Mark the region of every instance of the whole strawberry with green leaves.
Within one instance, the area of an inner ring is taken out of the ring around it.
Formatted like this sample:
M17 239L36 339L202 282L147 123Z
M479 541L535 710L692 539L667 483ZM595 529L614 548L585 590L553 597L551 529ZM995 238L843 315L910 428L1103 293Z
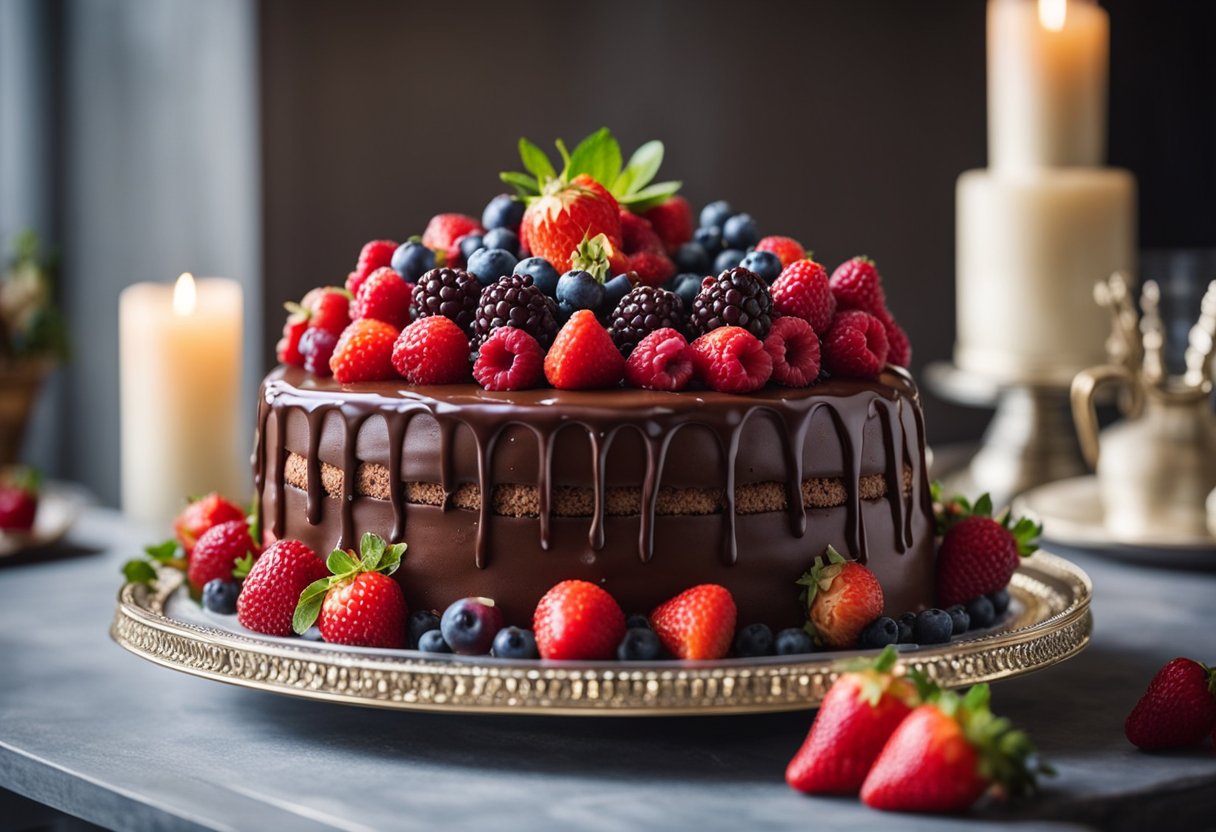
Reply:
M884 599L881 587L875 574L861 563L847 559L832 546L828 546L824 555L816 559L815 565L796 582L805 589L803 597L807 607L809 621L807 629L814 635L816 642L829 648L840 649L854 647L863 629L883 613Z
M398 568L406 548L405 543L389 544L377 535L367 533L361 538L359 552L338 549L332 552L325 563L332 575L312 582L302 591L292 621L292 629L301 635L316 622L325 642L367 647L404 648L408 610L400 585L390 577Z
M938 603L942 608L966 602L976 597L998 591L1006 587L1023 557L1031 556L1038 548L1037 541L1042 529L1041 525L1028 518L1013 520L1008 509L994 519L991 498L985 493L973 504L959 496L943 502L939 485L935 484L933 490L938 532L941 536L937 559Z

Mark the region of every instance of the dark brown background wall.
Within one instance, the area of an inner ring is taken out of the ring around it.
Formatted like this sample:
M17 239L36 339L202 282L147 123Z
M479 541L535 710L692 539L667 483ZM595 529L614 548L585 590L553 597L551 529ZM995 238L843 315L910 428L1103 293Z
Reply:
M523 134L547 146L556 135L572 141L605 124L630 148L653 137L667 144L663 176L682 179L695 207L720 197L755 215L764 232L793 234L829 264L866 252L880 263L892 307L911 334L917 364L950 356L953 339L954 181L960 171L985 164L984 3L977 0L821 0L817 2L546 2L427 4L264 0L261 7L266 363L281 322L280 303L320 283L341 283L366 239L418 234L431 214L453 210L476 213L499 188L497 171L516 168L515 140ZM1213 36L1216 4L1196 0L1150 3L1111 1L1113 38L1112 161L1132 167L1155 205L1145 242L1158 245L1216 245L1213 205ZM930 435L938 441L977 434L986 415L930 401Z

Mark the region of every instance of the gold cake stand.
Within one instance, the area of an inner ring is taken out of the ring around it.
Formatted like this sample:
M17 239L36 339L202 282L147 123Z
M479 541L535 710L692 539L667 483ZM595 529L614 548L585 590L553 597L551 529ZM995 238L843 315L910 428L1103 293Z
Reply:
M837 676L841 661L857 653L822 653L794 656L712 661L598 662L555 662L430 655L415 651L356 648L270 637L187 621L172 615L174 593L181 591L182 573L165 569L156 587L128 583L120 591L110 636L122 647L150 661L186 673L249 688L315 700L393 709L473 713L604 716L741 714L816 708ZM1059 556L1041 552L1024 561L1011 583L1012 613L1001 626L939 646L911 649L900 654L903 666L920 670L944 686L955 687L1010 678L1060 663L1084 649L1091 635L1091 582L1084 572Z

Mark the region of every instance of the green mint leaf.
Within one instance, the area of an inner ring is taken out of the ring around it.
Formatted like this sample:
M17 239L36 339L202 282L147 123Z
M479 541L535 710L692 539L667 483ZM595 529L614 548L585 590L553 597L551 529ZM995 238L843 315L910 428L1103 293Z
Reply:
M623 204L636 213L641 213L664 202L679 191L683 182L675 181L669 181L650 185L619 200Z
M619 198L636 192L647 186L657 173L664 157L664 147L661 141L653 140L643 144L634 152L625 168L619 175L610 188L613 194Z
M311 627L316 621L326 594L330 586L330 579L324 578L316 581L307 586L301 593L300 598L293 616L292 625L293 631L301 635Z
M556 172L546 153L537 146L525 138L521 137L518 144L521 160L526 170L532 174L538 182L556 177Z
M360 543L360 562L362 571L374 571L378 568L386 550L386 541L382 538L371 533L365 533L362 537Z
M516 189L518 195L524 197L538 195L540 192L539 184L535 178L521 173L511 172L500 173L500 180L512 186Z
M622 161L619 143L607 128L602 128L581 141L571 155L568 174L572 177L578 174L586 174L605 186L615 181L620 172Z
M128 583L150 585L155 582L157 575L155 568L146 560L135 559L125 563L122 568L122 573Z
M242 580L247 577L254 564L255 560L251 553L247 553L246 555L236 561L233 570L233 577L238 580Z
M154 560L161 562L166 562L183 556L177 539L170 539L158 544L144 547L145 553Z
M327 558L326 563L327 567L334 576L344 576L349 574L358 570L358 565L350 554L343 550L335 549Z

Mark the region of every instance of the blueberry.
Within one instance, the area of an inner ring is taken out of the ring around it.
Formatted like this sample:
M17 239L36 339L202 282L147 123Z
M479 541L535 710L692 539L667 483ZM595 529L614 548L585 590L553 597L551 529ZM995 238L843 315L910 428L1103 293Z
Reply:
M787 628L778 632L774 640L774 650L777 655L793 655L810 653L814 651L814 646L812 638L805 630L798 628Z
M539 658L535 637L532 631L512 626L500 630L495 637L492 646L492 655L503 658L520 659L534 659Z
M508 194L500 194L492 199L486 206L482 215L482 225L486 230L505 229L517 233L519 229L526 206L522 200L515 198Z
M434 252L420 243L414 242L406 242L399 246L394 252L391 259L391 267L407 281L415 284L423 273L435 267L435 261Z
M710 257L704 246L694 240L681 245L674 254L673 259L679 272L697 273L703 275L707 274L710 266Z
M318 626L314 624L314 625L308 628L300 637L306 640L316 642L320 642L324 641Z
M439 629L434 629L426 632L419 638L417 649L424 652L435 653L451 653L452 649L445 641Z
M675 276L673 291L681 298L685 310L691 310L693 302L700 291L704 276L696 273L686 273Z
M202 594L203 607L212 612L223 614L232 614L236 612L236 602L240 587L236 582L217 578L205 583Z
M604 297L600 309L604 316L611 315L623 297L634 287L627 274L619 274L603 283Z
M559 279L559 275L554 267L544 257L534 256L519 261L514 268L513 274L519 275L526 274L532 276L534 285L547 295L554 296Z
M935 608L931 608L922 611L916 616L913 628L916 642L923 645L944 643L950 640L953 628L951 616L943 610Z
M858 645L860 649L870 649L881 648L898 642L900 628L896 621L890 617L882 616L871 622L860 634Z
M483 236L476 234L468 234L463 236L459 240L459 248L463 259L467 263L477 251L484 247Z
M617 649L617 658L622 661L650 661L659 658L661 651L661 642L652 629L639 627L629 629Z
M559 304L572 311L587 309L593 310L598 309L604 298L605 291L603 283L585 271L574 269L562 275L557 284L556 295Z
M739 265L748 269L762 278L765 282L770 284L775 281L782 271L781 259L771 252L754 250L749 252L744 256Z
M977 629L990 627L995 621L996 615L993 603L985 596L979 596L966 603L965 607L970 619L971 627Z
M970 617L962 604L957 604L950 607L946 610L952 621L952 634L957 635L964 634L970 627Z
M626 619L626 629L652 629L651 625L647 616L641 613L635 613L629 615Z
M914 626L916 619L916 614L909 612L902 615L897 622L899 629L898 643L905 644L915 644Z
M730 248L724 250L718 254L714 261L712 271L716 274L738 266L746 253L742 250L734 248Z
M488 231L484 234L482 243L484 247L492 249L502 249L515 255L519 252L520 242L515 232L505 228L497 228Z
M734 214L733 208L724 200L720 200L707 204L700 213L699 224L701 228L717 227L721 228L728 218Z
M503 626L502 612L490 598L467 597L454 602L442 614L440 626L442 637L454 652L465 655L481 655L489 652L496 636Z
M722 224L722 236L724 245L731 247L745 250L759 242L760 236L753 219L748 213L741 213L732 216Z
M694 242L698 243L705 251L708 257L712 257L721 251L722 245L721 228L717 226L699 228L694 233Z
M1007 588L1004 588L995 592L986 595L993 607L996 616L1003 615L1008 609L1010 602L1010 594Z
M407 623L407 646L411 649L417 649L421 636L428 631L439 629L441 620L437 614L429 610L417 610L410 613Z
M467 262L466 270L477 278L482 287L497 281L500 277L511 275L518 262L515 256L509 252L501 249L494 249L482 248L471 256Z
M753 623L739 630L734 641L734 650L737 656L746 658L772 655L774 647L774 637L771 629L763 623Z

